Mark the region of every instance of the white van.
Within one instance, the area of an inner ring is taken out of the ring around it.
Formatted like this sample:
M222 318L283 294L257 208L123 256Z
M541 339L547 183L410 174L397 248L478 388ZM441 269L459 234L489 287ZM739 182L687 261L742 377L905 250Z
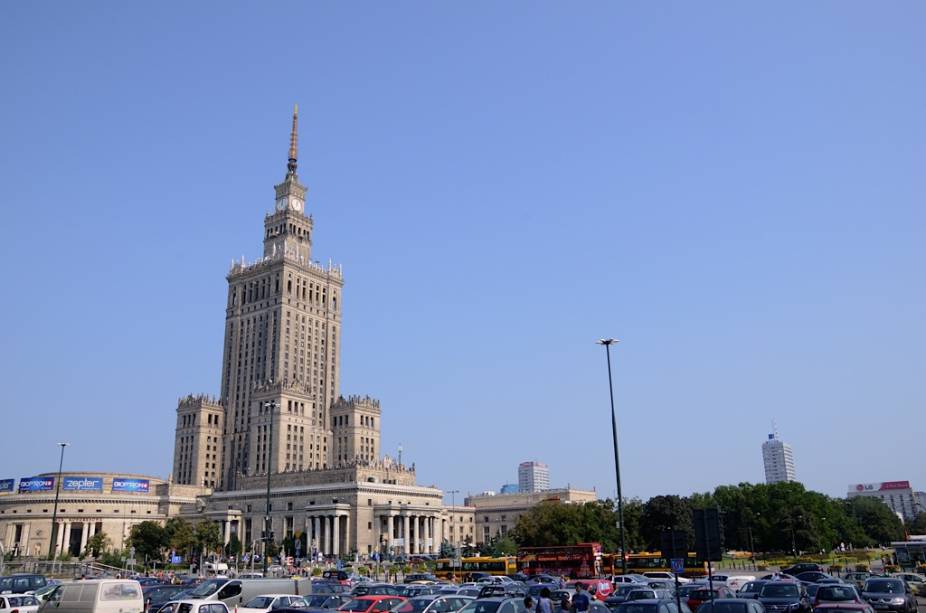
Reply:
M60 585L39 608L39 613L144 613L144 603L140 584L134 580L110 579L76 581Z
M256 596L267 594L302 595L307 595L311 593L311 580L307 578L281 579L266 578L256 579L240 579L214 578L204 581L184 595L186 600L195 600L218 601L225 603L230 610L252 600Z

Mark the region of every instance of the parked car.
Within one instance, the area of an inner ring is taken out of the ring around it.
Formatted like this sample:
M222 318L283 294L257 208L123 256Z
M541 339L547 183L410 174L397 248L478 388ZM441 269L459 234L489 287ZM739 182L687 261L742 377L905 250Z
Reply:
M347 571L341 570L326 570L321 575L324 580L333 582L337 582L343 585L350 585L350 577Z
M845 582L854 584L860 592L863 588L866 580L871 577L871 573L867 572L848 572L843 578Z
M351 593L354 596L400 596L400 588L391 584L379 583L377 584L362 584L355 587ZM313 594L315 591L313 588Z
M916 596L926 596L926 576L916 573L904 573L894 573L890 576L904 580Z
M36 574L15 574L7 577L0 577L0 594L5 594L9 593L16 594L20 594L28 592L33 592L49 583L44 576Z
M752 599L730 598L722 598L712 601L703 602L697 610L701 613L765 613L765 607L759 602Z
M825 603L818 606L813 609L813 613L875 613L874 609L867 603Z
M267 613L272 610L283 608L305 608L307 604L302 596L287 594L263 594L255 597L250 600L241 607L236 607L238 613Z
M399 596L381 595L366 595L364 596L358 596L337 609L339 611L345 611L353 613L384 613L407 599Z
M710 601L712 599L731 599L735 598L735 594L726 585L715 585L713 589L713 597L709 585L702 585L699 589L691 591L688 595L687 605L692 612L697 611L702 603Z
M650 579L660 579L674 581L675 576L672 572L658 571L649 571L642 574ZM691 582L691 579L684 577L679 576L678 579L679 583L687 583Z
M614 609L614 613L673 613L676 609L676 604L674 599L658 599L656 600L642 600L625 602ZM681 613L692 613L684 601L681 605Z
M524 605L523 598L492 597L483 599L474 600L466 604L458 613L526 613L526 609Z
M618 584L639 583L647 583L650 579L639 574L630 573L626 575L615 575L611 576L611 582L617 586Z
M762 587L767 582L763 580L755 580L743 584L736 594L737 598L750 598L754 599L758 597Z
M872 577L867 580L863 588L862 597L877 611L892 611L896 613L917 613L917 601L910 587L901 579L889 577Z
M344 594L315 594L303 597L307 605L302 609L307 613L326 613L331 610L336 609L353 599L351 596Z
M814 608L824 603L834 603L838 602L855 603L861 604L863 601L854 586L846 584L819 585L812 600Z
M805 571L795 574L795 578L802 582L807 583L815 583L819 582L823 579L830 578L830 576L825 573L818 571Z
M418 582L437 582L437 577L430 573L411 573L406 575L404 579L404 583L408 584Z
M798 581L769 581L763 585L757 598L764 606L768 613L806 613L811 610L806 591Z
M628 595L626 601L661 599L672 599L674 595L666 590L647 588L641 588L631 591Z
M17 611L20 613L36 613L42 603L33 595L27 595L8 595L0 596L0 608L5 612Z
M39 611L49 613L57 611L67 611L67 613L121 613L125 611L143 611L144 605L141 586L135 580L105 579L95 579L66 583L58 586L40 607Z
M823 568L820 564L814 563L796 563L790 567L782 568L781 572L788 575L795 576L799 573L811 571L823 572Z
M152 613L157 610L166 603L170 601L182 599L184 593L190 589L188 586L178 585L154 585L152 586L142 587L143 597L145 605L145 613Z
M410 599L397 605L391 609L391 613L454 613L470 602L475 599L456 595L450 596L441 596L430 595Z
M227 606L221 602L192 600L181 600L179 601L174 601L164 604L156 613L229 613Z

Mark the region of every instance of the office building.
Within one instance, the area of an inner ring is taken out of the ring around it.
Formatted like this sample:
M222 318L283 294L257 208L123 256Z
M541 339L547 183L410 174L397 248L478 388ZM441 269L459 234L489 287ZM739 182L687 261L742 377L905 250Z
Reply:
M768 439L762 444L762 451L766 483L770 484L774 483L796 481L796 476L793 455L791 446L778 438L778 434L775 432L768 435Z
M520 492L537 492L549 489L550 485L549 472L548 466L540 462L534 461L527 461L520 464L518 470L518 486Z

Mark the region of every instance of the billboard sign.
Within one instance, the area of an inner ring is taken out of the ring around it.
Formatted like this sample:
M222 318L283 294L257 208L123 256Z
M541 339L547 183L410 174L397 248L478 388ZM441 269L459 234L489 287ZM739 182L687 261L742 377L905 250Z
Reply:
M881 483L880 490L887 490L908 489L912 488L909 481L894 481L892 482L885 482Z
M103 481L101 477L90 477L64 476L62 479L62 489L65 491L90 491L101 492L103 487Z
M148 493L149 491L149 480L145 479L123 478L115 477L117 478L113 478L111 490L113 492Z
M0 492L13 492L14 490L15 479L2 479L0 482Z
M19 484L19 493L28 492L49 491L53 489L55 480L54 477L25 477L20 479Z

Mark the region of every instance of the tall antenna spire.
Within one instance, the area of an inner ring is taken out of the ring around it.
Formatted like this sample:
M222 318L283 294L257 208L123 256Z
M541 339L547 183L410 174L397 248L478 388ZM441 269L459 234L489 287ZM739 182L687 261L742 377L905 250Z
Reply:
M298 105L294 104L292 127L290 141L290 146L288 160L288 168L289 174L294 175L297 167L297 149L298 127Z

